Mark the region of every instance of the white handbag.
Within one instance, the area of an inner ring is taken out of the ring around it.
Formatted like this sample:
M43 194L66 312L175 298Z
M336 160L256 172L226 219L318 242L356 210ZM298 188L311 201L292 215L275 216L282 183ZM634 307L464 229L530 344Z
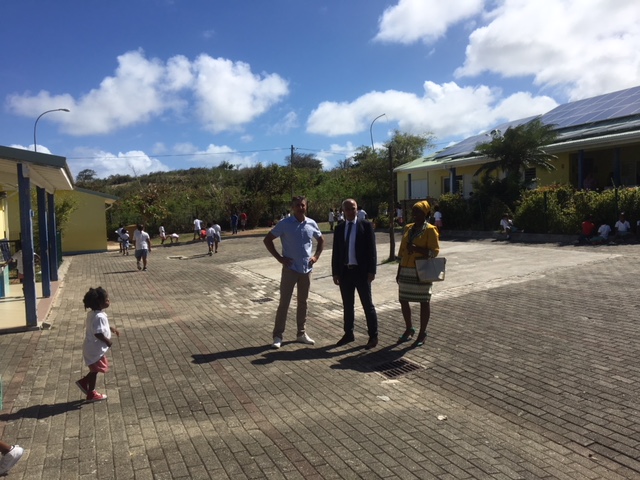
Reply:
M421 283L429 283L441 281L444 281L446 268L446 257L435 257L433 258L419 258L415 260L418 279Z

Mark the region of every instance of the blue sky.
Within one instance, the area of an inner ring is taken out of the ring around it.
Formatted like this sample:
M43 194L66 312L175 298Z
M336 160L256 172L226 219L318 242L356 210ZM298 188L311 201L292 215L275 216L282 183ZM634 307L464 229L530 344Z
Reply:
M38 150L66 157L74 175L88 167L103 177L115 174L139 175L153 171L217 166L222 160L241 166L284 162L292 144L299 153L314 153L330 169L363 145L370 145L371 120L384 113L373 125L374 141L379 147L395 129L414 134L433 133L437 149L506 121L543 113L562 103L640 85L640 11L635 0L263 0L134 0L113 2L5 0L0 5L3 20L0 80L0 145L32 149L34 120L47 109L68 108L70 112L51 112L41 118L37 127Z

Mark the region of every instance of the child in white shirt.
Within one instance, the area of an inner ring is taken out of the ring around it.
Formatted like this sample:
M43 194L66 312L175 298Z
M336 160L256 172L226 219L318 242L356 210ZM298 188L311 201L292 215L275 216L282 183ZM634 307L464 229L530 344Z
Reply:
M89 373L81 379L75 382L78 387L86 396L87 402L95 402L107 399L107 395L98 393L95 389L98 372L105 373L109 371L109 363L105 354L112 345L111 334L119 335L118 330L110 326L107 315L104 311L110 304L108 293L101 287L90 289L85 295L83 301L85 309L90 307L85 323L85 338L83 346L83 356L85 364L89 367Z

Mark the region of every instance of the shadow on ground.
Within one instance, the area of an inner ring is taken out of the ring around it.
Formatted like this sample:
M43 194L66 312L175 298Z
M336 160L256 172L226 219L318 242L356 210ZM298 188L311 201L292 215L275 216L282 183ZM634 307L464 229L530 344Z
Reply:
M43 419L66 413L71 411L78 410L86 403L84 400L76 400L68 402L56 404L35 405L21 409L13 413L0 415L0 421L10 421L27 418Z

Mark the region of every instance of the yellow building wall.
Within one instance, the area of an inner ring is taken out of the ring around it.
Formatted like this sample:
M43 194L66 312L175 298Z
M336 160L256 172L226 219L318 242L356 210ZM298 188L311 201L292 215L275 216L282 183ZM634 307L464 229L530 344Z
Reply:
M6 212L7 208L7 198L0 198L0 239L8 239L9 232L8 227L8 216Z
M6 223L8 231L7 234L7 238L12 241L19 240L21 228L20 224L19 203L19 195L17 191L9 192L6 201Z
M62 235L62 253L77 253L100 252L107 250L107 234L106 230L105 201L102 197L77 191L60 191L55 193L55 200L57 204L65 198L70 196L76 203L76 208L71 214L69 220L64 227Z
M557 155L558 158L551 163L556 167L555 170L547 171L542 168L536 168L536 174L539 180L537 183L538 186L544 186L554 184L571 184L571 168L570 155L567 153L562 153Z

